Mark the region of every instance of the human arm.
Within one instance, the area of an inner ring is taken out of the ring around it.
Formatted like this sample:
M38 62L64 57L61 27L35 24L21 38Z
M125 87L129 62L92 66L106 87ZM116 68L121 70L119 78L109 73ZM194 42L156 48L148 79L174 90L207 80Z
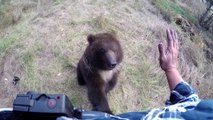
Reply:
M175 87L175 86L183 81L183 80L178 70L177 71L177 67L178 59L177 61L178 53L178 47L179 49L178 42L178 38L177 33L173 30L168 29L166 32L167 34L167 47L162 43L161 42L158 46L160 55L159 58L160 65L162 69L165 72L169 86L170 90L172 91Z

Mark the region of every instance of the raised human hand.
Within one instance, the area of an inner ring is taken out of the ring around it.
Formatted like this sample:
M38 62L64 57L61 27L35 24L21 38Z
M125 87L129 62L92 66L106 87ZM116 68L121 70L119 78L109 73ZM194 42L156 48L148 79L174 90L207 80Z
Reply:
M173 30L169 29L168 28L166 32L167 34L167 46L165 47L166 46L162 43L161 42L158 46L160 55L159 58L160 65L163 71L164 70L165 72L172 69L176 69L177 68L177 64L178 60L177 61L178 53L178 48L179 50L178 42L178 38L177 33Z

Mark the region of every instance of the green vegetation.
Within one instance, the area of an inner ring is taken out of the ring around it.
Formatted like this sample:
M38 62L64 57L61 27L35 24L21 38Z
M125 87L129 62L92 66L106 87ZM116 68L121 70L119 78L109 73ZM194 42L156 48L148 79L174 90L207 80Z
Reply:
M4 53L5 51L5 50L15 47L21 47L20 43L21 41L22 40L29 36L30 36L30 34L29 30L25 24L23 23L21 23L15 27L13 33L11 35L3 36L5 37L0 37L0 53Z
M23 64L25 65L23 65L26 71L25 72L27 73L27 77L32 77L33 75L33 69L34 71L33 64L33 60L34 56L33 53L28 51L29 52L24 53L22 57L23 59Z
M61 52L60 48L55 47L52 51L55 59L53 60L57 63L61 63L59 64L64 68L70 66L72 62L71 63L71 58L70 61L68 57L67 59L67 57L63 55L62 50Z
M34 91L38 91L39 89L39 81L37 81L37 79L35 75L35 64L34 62L35 56L32 51L28 51L26 52L21 56L22 58L23 63L22 64L24 71L25 74L26 72L25 77L25 79L23 85L25 86L23 87L27 87L24 89L30 89Z
M93 20L92 23L96 29L97 32L102 30L109 31L109 32L112 31L119 31L117 27L116 29L116 26L113 26L113 23L111 21L109 17L99 16Z
M6 50L7 49L12 48L10 47L16 43L16 37L14 36L9 36L11 37L0 38L0 53L4 53Z
M196 35L192 37L192 42L194 42L200 49L204 49L205 44L202 42L204 41L202 36L200 35Z
M168 14L172 16L176 16L174 15L179 14L188 20L193 23L197 23L198 22L197 18L183 7L177 4L170 0L153 0L154 4L160 9L162 13Z
M54 4L57 5L63 2L65 0L53 0Z
M6 5L8 4L4 5L1 5L0 3L0 20L1 18L0 25L0 29L6 28L7 27L13 25L19 21L21 17L21 8L18 7L20 6Z

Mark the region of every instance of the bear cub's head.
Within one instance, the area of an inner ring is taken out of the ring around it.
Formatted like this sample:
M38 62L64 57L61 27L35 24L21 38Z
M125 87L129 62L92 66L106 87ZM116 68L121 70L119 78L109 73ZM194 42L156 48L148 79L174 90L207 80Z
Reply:
M101 33L99 34L93 35L91 34L87 36L87 40L89 43L89 44L85 52L85 56L90 66L91 66L94 68L101 70L111 70L117 66L122 60L123 58L123 53L122 48L120 44L115 35L116 34L110 33Z

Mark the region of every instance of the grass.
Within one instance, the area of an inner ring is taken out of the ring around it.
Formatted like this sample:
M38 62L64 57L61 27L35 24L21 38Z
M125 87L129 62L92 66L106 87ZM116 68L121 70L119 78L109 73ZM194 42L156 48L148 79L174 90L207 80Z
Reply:
M20 21L13 25L5 28L0 35L0 50L5 52L8 48L14 50L7 56L17 56L18 59L10 59L7 57L8 61L20 62L21 66L16 68L20 71L19 76L21 79L17 86L9 87L3 87L6 91L11 93L11 96L3 97L0 96L0 102L6 103L1 107L10 106L12 102L4 102L14 99L15 95L20 92L33 91L49 93L64 93L69 97L75 107L81 107L87 110L91 110L91 106L87 98L87 91L85 87L78 86L76 79L76 66L85 49L88 44L86 38L88 34L92 34L109 31L115 31L120 42L124 50L124 59L121 65L121 70L118 83L115 88L109 93L108 98L110 107L116 115L117 114L129 111L136 111L147 110L154 107L160 107L164 105L164 102L168 97L169 92L165 78L158 65L158 52L157 45L161 40L159 39L165 39L165 28L175 28L174 24L168 24L151 12L159 11L148 1L143 0L139 1L129 1L123 2L122 0L112 1L80 1L58 0L53 0L54 4L46 4L39 6L39 10L32 7L30 11L24 12ZM181 56L181 72L189 74L183 77L190 80L199 78L204 74L198 72L203 64L201 52L196 52L194 49L201 49L190 41L188 37L179 29L179 33L181 40L181 49L181 53L188 53ZM185 9L167 0L156 0L161 7L174 13L178 13L185 12ZM14 65L9 63L4 63L8 68L2 78L9 78L15 74L8 69L13 69ZM192 66L187 60L191 61L190 54L198 53L199 57L192 57L201 65L197 67ZM40 12L45 13L42 7L47 8L49 16L35 17ZM212 92L209 90L205 96L211 96ZM6 85L0 83L0 87ZM190 52L184 52L190 49ZM199 41L199 37L195 39Z
M200 49L204 49L205 45L203 41L204 41L202 35L198 35L200 34L194 36L193 35L192 40Z
M52 51L53 51L53 53L55 60L56 63L61 63L61 65L63 68L67 67L72 66L73 61L71 61L72 59L67 58L69 57L64 56L60 48L55 47Z
M166 82L164 79L163 73L160 72L161 70L157 68L155 67L157 66L152 65L153 63L148 60L143 60L139 65L138 63L136 68L135 66L137 65L132 65L126 66L127 74L129 75L129 79L130 79L133 86L137 87L139 91L138 95L140 96L143 103L148 103L146 104L142 104L141 110L146 110L150 109L154 106L155 106L153 102L153 99L155 99L155 97L160 97L157 95L163 94L160 92L162 92L166 89L163 87L167 87L163 84L162 83L161 85L162 81L166 83ZM153 106L150 106L151 103ZM145 59L147 59L146 57Z
M22 12L21 8L18 7L20 6L15 6L8 4L4 4L6 5L0 5L0 20L1 18L0 24L0 28L2 29L15 24L16 23L20 20Z
M97 32L102 30L109 31L118 31L115 27L115 25L114 27L111 21L108 17L100 16L98 16L98 17L94 19L95 20L91 22L95 24L93 25L97 28L96 29Z
M24 39L29 36L30 36L30 33L27 28L23 23L21 23L15 27L12 32L11 35L7 35L0 38L0 53L3 54L8 50L17 49L23 47L23 45L19 43L23 40L21 39Z
M64 2L64 0L53 0L54 4L56 5L60 4Z
M1 38L0 41L0 53L4 53L6 50L7 49L9 48L16 43L16 38L13 36L9 36L11 37Z
M170 16L175 16L176 14L180 14L182 16L186 19L193 23L197 23L198 19L197 21L196 17L184 8L177 4L169 0L154 0L153 2L161 11L162 12L167 14L168 13L172 15Z
M35 73L34 75L35 68L34 61L33 61L35 56L34 56L32 52L27 51L27 52L23 54L22 59L23 63L22 65L24 69L24 71L26 74L27 81L24 82L26 82L25 85L27 88L28 89L36 90L38 84L35 83Z

